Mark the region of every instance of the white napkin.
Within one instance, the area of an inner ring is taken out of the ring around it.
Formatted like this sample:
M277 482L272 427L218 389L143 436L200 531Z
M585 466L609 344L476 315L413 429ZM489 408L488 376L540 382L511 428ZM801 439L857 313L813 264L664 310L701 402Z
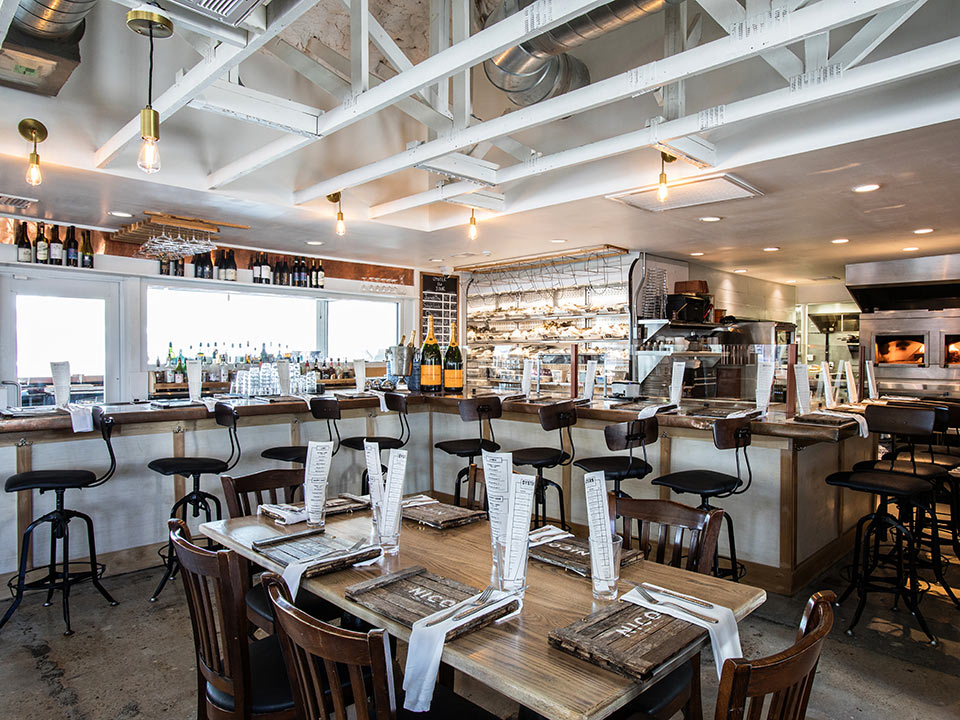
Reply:
M452 618L431 627L426 626L435 618L456 608L471 604L481 593L468 598L460 603L443 609L414 623L409 640L404 676L403 687L405 692L404 709L413 712L427 712L430 708L446 634L452 629L475 619L480 615L489 613L516 600L519 606L517 610L498 620L498 624L516 616L522 608L522 599L517 594L495 591L484 611L456 621Z
M307 510L290 504L263 504L258 506L257 511L257 515L265 514L273 518L275 523L279 525L290 525L307 521Z
M70 414L72 424L72 428L75 433L84 432L90 432L93 430L92 409L92 405L81 405L73 403L67 403L67 409Z
M425 505L438 504L438 500L422 494L406 497L402 501L402 508L407 508Z
M866 419L863 415L857 414L826 410L816 410L813 414L854 420L858 423L860 438L866 438L870 435Z
M646 407L640 411L637 416L637 420L643 420L648 419L656 415L660 409L671 407L676 407L676 404L672 403L664 403Z
M302 577L307 568L319 560L318 556L313 558L309 558L300 562L288 564L282 573L282 577L288 588L294 600L296 600Z
M297 398L305 402L308 410L312 409L311 408L311 396L307 395L292 395L291 397Z
M882 400L907 401L918 401L921 399L918 397L910 396L888 395L883 395L879 398Z
M378 397L380 406L380 412L388 412L389 410L386 404L385 395L386 393L383 391L377 391L371 390L370 392Z
M648 603L635 588L623 595L622 599L654 611L659 612L707 629L709 633L718 679L721 674L723 664L726 659L743 657L737 623L733 612L728 608L715 603L713 609L707 609L671 595L663 595L645 586L646 591L664 601L674 603L683 607L688 607L699 614L717 619L717 623L706 622L670 607Z
M529 532L530 539L528 547L533 547L549 543L563 538L575 537L572 533L567 532L553 525L545 525Z
M216 398L201 398L201 401L205 406L208 412L214 412L216 404L219 402Z
M755 413L756 408L751 409L734 411L724 416L729 419L730 418L740 418L745 417L751 413ZM761 417L764 413L761 413Z

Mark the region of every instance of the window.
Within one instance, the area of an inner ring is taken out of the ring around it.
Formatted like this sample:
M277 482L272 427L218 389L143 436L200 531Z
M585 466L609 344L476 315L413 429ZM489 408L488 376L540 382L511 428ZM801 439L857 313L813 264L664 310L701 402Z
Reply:
M327 304L327 339L328 355L348 359L383 360L385 347L397 344L398 328L398 303L356 300L330 300Z

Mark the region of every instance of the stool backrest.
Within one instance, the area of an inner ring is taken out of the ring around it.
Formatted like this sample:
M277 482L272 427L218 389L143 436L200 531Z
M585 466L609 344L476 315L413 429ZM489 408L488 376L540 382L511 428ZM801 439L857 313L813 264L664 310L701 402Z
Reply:
M219 425L227 428L231 446L231 450L230 455L226 462L229 470L236 466L241 457L241 450L239 440L237 433L237 423L239 418L239 414L233 406L227 403L217 402L214 408L215 421Z
M745 462L748 476L747 482L732 494L741 494L747 491L752 483L752 472L747 451L747 447L751 444L752 434L750 426L753 418L749 417L735 417L715 420L713 427L713 439L716 448L721 450L734 449L737 475L738 479L742 480L740 462L741 450Z
M891 405L871 405L866 406L865 416L870 432L889 434L897 437L918 439L929 436L933 431L936 416L935 409L915 406Z
M637 524L639 547L647 560L705 574L711 573L724 511L717 509L708 511L687 506L670 500L619 498L612 492L608 494L608 507L612 531L616 532L615 523L618 516L623 517L623 548L631 549L633 537L633 520ZM651 527L655 523L658 527L655 551L651 544Z
M330 398L326 397L313 397L310 401L310 407L311 413L315 419L326 421L328 434L328 438L332 443L334 432L336 435L336 439L334 448L331 454L335 455L340 450L341 439L337 422L341 419L341 411L339 401L334 397Z
M471 398L464 398L458 401L458 410L462 421L467 422L478 421L478 437L483 438L483 423L486 419L492 441L496 441L491 419L502 417L502 404L499 396L480 396Z
M259 505L266 503L293 503L298 490L304 487L304 469L270 469L240 477L220 476L230 518L249 516L255 514ZM282 491L282 500L280 495L278 491Z
M388 410L397 412L400 425L400 434L397 439L404 445L410 440L410 431L409 422L407 416L407 395L400 393L388 392L384 394L385 404Z
M804 720L823 644L832 626L834 593L827 591L814 594L808 602L801 621L796 643L790 648L778 654L756 660L738 659L727 659L723 665L714 720ZM764 703L769 707L764 715Z
M637 447L642 447L643 461L647 462L647 445L655 443L658 439L659 425L656 416L642 420L638 420L606 426L604 430L604 436L607 448L613 452L628 450L632 466L633 450Z
M248 570L246 561L234 552L225 550L212 552L196 546L185 523L179 519L169 519L170 536L181 568L181 576L190 614L195 643L199 692L204 693L205 682L234 697L233 718L250 718L251 702L248 641L246 632L245 587Z
M383 629L373 629L366 633L350 631L322 622L292 605L289 591L281 578L274 573L265 573L262 578L274 610L276 633L280 641L298 715L304 718L327 718L332 716L346 720L347 706L354 703L356 720L395 720L397 714L392 661L388 635ZM348 678L350 685L348 689L343 682Z
M577 423L576 405L570 400L540 406L538 411L541 427L546 431L558 430L561 447L563 446L563 429L567 429L567 438L570 449L570 459L561 465L569 465L575 457L575 450L572 437L571 427Z
M110 465L107 471L96 480L90 487L96 486L104 483L111 478L116 469L116 458L114 450L112 446L112 433L115 419L111 416L105 416L102 408L95 405L92 409L92 420L94 429L99 430L107 447L110 459Z

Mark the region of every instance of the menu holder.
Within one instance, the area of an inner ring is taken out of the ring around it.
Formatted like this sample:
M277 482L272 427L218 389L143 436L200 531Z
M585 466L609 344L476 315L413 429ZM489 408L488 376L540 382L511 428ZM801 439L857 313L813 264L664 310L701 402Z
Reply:
M431 573L421 566L414 566L349 586L345 590L346 598L408 628L421 619L477 595L481 590L460 582ZM448 641L485 626L517 610L520 605L515 601L487 613L479 613L467 622L450 630L445 637Z
M544 563L564 568L584 577L591 577L590 546L589 542L580 538L566 538L531 547L529 551L530 557ZM639 562L645 556L638 548L622 549L620 566L622 567Z
M549 644L593 664L642 681L649 681L656 670L684 649L689 648L703 641L707 634L705 630L690 623L626 602L616 602L566 627L553 630L547 635Z
M402 517L420 524L442 530L453 528L479 521L487 517L487 512L480 510L473 510L444 503L436 503L427 505L420 505L404 508L402 512Z
M361 499L355 496L341 495L337 497L327 499L326 506L326 514L328 516L368 509L370 508L370 502Z
M809 424L824 425L834 427L839 427L851 424L858 424L852 417L848 419L840 417L813 413L799 415L794 418L794 422L798 423Z
M349 567L356 563L376 558L381 554L381 549L377 544L346 553L354 544L348 539L322 534L312 534L308 531L303 534L296 534L285 540L271 538L269 546L263 543L253 546L258 553L284 567L292 563L298 563L317 557L316 563L310 565L303 573L303 577L313 577ZM326 553L332 553L329 559L321 558Z

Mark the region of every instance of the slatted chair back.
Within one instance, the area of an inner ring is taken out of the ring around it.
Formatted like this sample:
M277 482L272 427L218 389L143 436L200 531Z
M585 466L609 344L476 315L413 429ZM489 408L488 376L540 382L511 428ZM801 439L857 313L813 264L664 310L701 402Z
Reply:
M395 720L397 713L392 662L388 636L383 629L373 629L366 633L350 631L323 622L298 609L292 604L289 592L280 576L266 572L262 578L273 605L276 631L281 643L299 717L323 720L331 718L347 720L347 705L354 704L356 720Z
M717 509L708 511L687 506L674 501L653 499L636 499L616 496L612 491L608 496L608 508L612 532L616 532L615 525L618 516L623 518L623 549L631 549L634 537L638 538L639 549L644 552L646 560L705 574L711 574L724 511ZM656 537L654 543L652 528L656 525ZM633 535L634 521L637 527L637 535Z
M220 477L230 517L235 518L256 514L258 506L265 503L292 503L297 499L298 491L301 498L304 481L304 469L270 469L244 476L233 477L224 475Z
M186 523L179 519L169 519L170 536L181 568L181 575L194 633L198 676L199 704L204 713L200 717L206 717L206 682L234 698L234 716L238 718L250 718L251 706L248 646L246 631L243 584L248 573L247 562L236 553L225 550L214 552L202 549L194 544Z
M795 645L778 654L756 660L738 659L727 659L723 665L714 720L804 720L823 644L833 624L832 604L835 599L834 593L827 591L814 594L807 603Z

